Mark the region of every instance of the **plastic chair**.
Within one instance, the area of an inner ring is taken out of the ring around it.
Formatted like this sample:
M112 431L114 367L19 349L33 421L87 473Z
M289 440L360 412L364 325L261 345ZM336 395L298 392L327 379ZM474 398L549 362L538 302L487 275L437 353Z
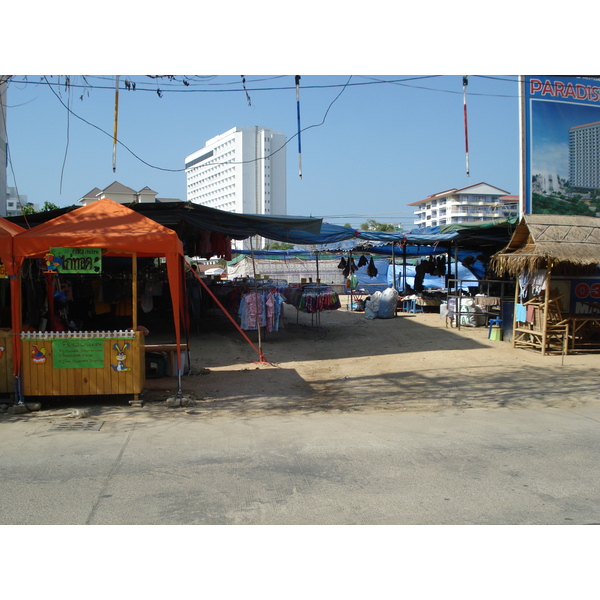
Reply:
M492 333L492 328L495 327L502 327L502 319L498 318L494 318L489 320L489 329L488 338L491 339Z

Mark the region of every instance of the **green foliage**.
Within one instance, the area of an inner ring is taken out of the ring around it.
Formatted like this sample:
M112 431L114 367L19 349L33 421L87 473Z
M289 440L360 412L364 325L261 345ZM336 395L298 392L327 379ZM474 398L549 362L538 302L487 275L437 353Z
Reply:
M21 210L22 214L26 216L29 215L33 214L36 212L32 204L30 203L22 207Z
M544 196L537 193L532 193L532 213L537 214L577 215L584 216L595 216L595 212L581 200L581 196L569 197L562 199L556 197Z
M40 211L36 211L32 203L28 203L28 204L22 207L22 214L26 216L29 215L40 212L45 212L55 210L60 208L51 202L45 201Z
M396 229L393 224L385 223L380 223L370 218L369 220L361 225L361 229L366 231L370 231L391 232L395 231Z
M293 244L278 242L270 242L265 245L265 250L286 250L293 249L294 245Z

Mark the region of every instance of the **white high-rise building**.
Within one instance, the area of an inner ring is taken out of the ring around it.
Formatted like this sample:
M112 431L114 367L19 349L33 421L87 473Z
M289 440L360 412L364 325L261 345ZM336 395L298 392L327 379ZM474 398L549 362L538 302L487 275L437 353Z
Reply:
M286 138L283 133L263 127L252 126L250 127L236 127L207 141L203 148L186 157L185 164L187 183L187 200L195 203L230 212L252 214L287 215L286 187Z
M600 189L600 121L573 127L569 130L569 184L573 187L594 190Z

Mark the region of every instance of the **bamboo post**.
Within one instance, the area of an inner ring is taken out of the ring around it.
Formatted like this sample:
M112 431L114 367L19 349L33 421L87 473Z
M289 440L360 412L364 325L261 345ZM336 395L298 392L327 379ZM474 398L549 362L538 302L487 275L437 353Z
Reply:
M517 305L519 302L520 293L519 295L520 287L520 280L518 274L516 277L515 293L513 313L513 322L512 345L514 349L516 347L516 343L517 331L516 333L517 325Z
M548 315L548 311L550 295L550 286L551 270L551 266L548 266L546 270L545 286L544 305L543 334L542 332L542 355L546 354L547 335Z

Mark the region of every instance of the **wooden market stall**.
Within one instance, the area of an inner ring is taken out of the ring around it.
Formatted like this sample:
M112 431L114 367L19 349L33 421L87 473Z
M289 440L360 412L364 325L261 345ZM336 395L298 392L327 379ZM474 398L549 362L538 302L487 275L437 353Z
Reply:
M176 342L178 349L181 343L180 324L183 302L183 245L176 232L110 199L101 199L91 204L61 215L15 236L13 242L14 266L23 272L29 259L34 259L35 266L41 264L46 287L49 318L25 327L22 321L22 289L16 285L11 301L17 308L17 347L15 351L15 374L21 384L20 395L25 396L115 395L122 394L132 395L135 403L145 384L144 335L137 327L137 258L142 257L165 257L172 302ZM51 318L61 273L101 273L103 260L108 257L129 257L131 265L131 327L106 331L81 331L57 326ZM179 350L177 354L177 368L181 367Z
M13 240L14 236L25 230L23 228L0 217L0 284L3 298L8 302L8 308L2 301L2 313L0 319L0 394L14 394L14 376L13 359L15 347L14 325L16 321L16 308L11 300L13 294L11 290L17 290L19 286L18 272L13 257Z
M554 215L527 215L522 218L507 246L492 257L490 266L500 275L507 274L517 279L513 325L513 347L539 350L543 354L600 351L600 219L593 217Z

